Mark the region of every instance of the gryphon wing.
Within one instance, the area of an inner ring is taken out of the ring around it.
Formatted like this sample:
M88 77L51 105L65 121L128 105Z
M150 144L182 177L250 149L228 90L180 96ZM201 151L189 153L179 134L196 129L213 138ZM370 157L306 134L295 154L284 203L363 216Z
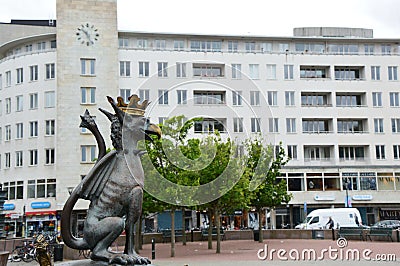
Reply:
M113 150L100 159L85 177L81 182L78 187L78 193L79 197L83 199L92 201L98 198L102 192L110 176L116 162L117 158L117 151Z

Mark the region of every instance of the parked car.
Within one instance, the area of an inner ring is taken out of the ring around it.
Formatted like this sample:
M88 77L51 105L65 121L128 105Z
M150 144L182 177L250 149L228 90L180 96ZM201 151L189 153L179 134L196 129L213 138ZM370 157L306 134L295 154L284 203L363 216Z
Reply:
M383 220L381 221L380 221L371 226L373 228L379 227L390 228L396 229L400 228L400 220Z

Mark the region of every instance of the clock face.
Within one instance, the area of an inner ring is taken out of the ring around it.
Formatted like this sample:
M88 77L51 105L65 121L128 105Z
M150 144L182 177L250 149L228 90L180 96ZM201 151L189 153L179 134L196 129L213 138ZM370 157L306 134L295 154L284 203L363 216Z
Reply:
M77 39L81 44L88 46L92 45L98 40L100 36L98 32L98 29L93 25L89 23L85 23L87 24L83 24L79 27L78 28L76 33Z

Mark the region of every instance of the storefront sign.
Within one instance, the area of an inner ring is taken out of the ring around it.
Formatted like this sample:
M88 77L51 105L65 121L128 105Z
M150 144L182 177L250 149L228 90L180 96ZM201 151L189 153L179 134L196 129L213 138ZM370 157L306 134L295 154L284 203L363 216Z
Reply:
M354 200L365 201L369 201L373 199L372 195L353 195L352 198Z
M3 210L14 210L15 208L15 204L11 203L8 203L3 205Z
M10 218L13 219L18 219L20 216L20 214L11 214Z
M400 220L400 209L399 209L381 208L379 211L380 219L383 220Z
M50 202L32 202L31 205L32 209L39 209L46 208L50 208L51 204Z
M314 200L319 201L333 201L335 200L335 196L333 195L315 195L314 198Z

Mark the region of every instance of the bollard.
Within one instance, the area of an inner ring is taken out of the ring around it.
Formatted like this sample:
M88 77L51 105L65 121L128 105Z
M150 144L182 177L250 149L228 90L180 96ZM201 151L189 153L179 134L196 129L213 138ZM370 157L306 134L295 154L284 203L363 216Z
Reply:
M153 238L151 239L152 249L152 260L156 259L155 258L155 238Z

